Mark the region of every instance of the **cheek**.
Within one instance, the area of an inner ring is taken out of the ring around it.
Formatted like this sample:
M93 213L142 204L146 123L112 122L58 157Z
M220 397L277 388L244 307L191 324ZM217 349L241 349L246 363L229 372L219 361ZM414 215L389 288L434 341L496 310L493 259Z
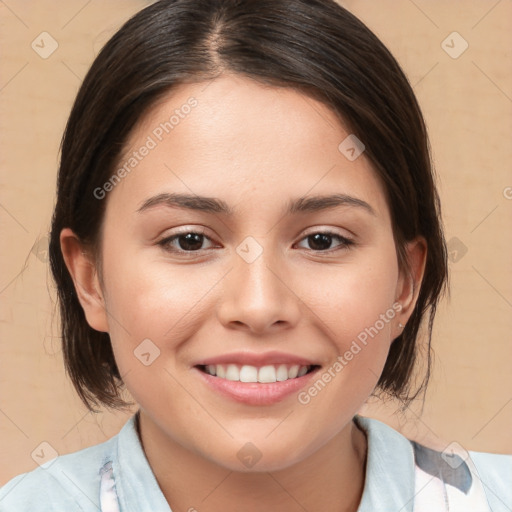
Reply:
M323 332L323 337L329 340L334 354L330 361L321 371L311 386L301 391L297 398L310 427L325 430L328 423L328 435L334 435L363 404L376 387L386 361L392 339L391 334L396 315L395 295L398 272L393 270L394 260L392 256L388 259L384 258L372 265L354 265L335 272L318 273L315 277L315 286L308 287L309 305L319 319L317 324Z
M364 401L374 388L379 378L386 360L392 340L392 327L396 322L397 311L400 307L396 301L396 289L398 277L398 268L394 246L388 251L378 251L334 269L325 267L302 281L302 293L304 300L314 313L311 317L317 319L317 328L322 330L324 338L328 340L335 353L323 377L331 391L323 394L322 407L334 406L341 399L348 408ZM327 398L327 394L331 396L332 404Z
M324 323L327 331L338 340L341 350L349 342L367 329L377 324L378 330L388 335L392 320L396 314L393 304L395 303L398 277L398 267L394 247L390 247L388 251L380 250L369 251L360 257L356 255L345 263L336 267L327 265L318 267L315 271L307 274L300 282L302 298ZM385 315L385 329L382 324L381 315Z
M151 357L155 354L166 352L165 357L156 360L151 369L156 369L165 358L175 356L182 343L192 337L206 317L211 314L211 292L226 271L216 266L199 268L193 264L180 264L167 262L162 258L152 258L134 251L116 251L114 248L104 260L105 285L108 291L107 306L110 335L118 367L125 373L132 370L141 371L140 364L137 354L150 352Z
M116 319L115 323L130 326L136 335L148 336L152 335L159 338L192 308L193 304L198 304L206 289L214 284L214 279L209 279L208 270L199 270L193 265L168 263L163 260L153 261L135 253L132 257L126 256L112 259L105 262L105 274L108 274L108 282L105 283L108 290L108 309Z
M223 278L229 265L211 264L181 264L167 262L161 257L151 259L134 250L117 251L112 245L105 253L104 273L108 278L105 283L108 290L107 306L111 338L115 345L117 339L123 340L123 347L131 346L131 351L145 339L166 340L166 349L173 338L178 341L193 334L208 315L212 316L219 301L231 299L223 292L225 284L230 289ZM317 328L324 331L325 336L337 345L338 353L343 354L354 340L364 338L364 333L378 322L381 315L392 309L398 276L394 245L385 250L381 246L373 250L361 251L340 264L313 262L302 262L298 268L291 266L289 274L284 277L297 300L303 303L307 317L304 324L317 323ZM389 332L389 322L382 328L380 321L377 326L380 332L378 338L383 340Z
M215 310L223 300L234 300L228 295L234 288L226 272L230 265L182 263L166 261L162 255L142 251L125 244L123 250L117 250L122 245L118 243L105 248L104 257L105 285L108 291L107 306L111 339L120 370L126 372L132 368L140 369L140 362L134 356L141 343L150 351L158 352L147 339L172 356L176 356L182 344L194 336L205 322L211 322L215 315ZM391 323L398 273L394 245L381 245L356 252L338 264L301 260L297 266L290 264L288 275L282 275L291 291L289 300L295 300L305 313L301 324L307 332L320 339L330 356L345 355L351 369L369 368L376 372L384 364L390 342ZM358 374L353 376L356 381L362 377ZM385 321L381 320L381 315L385 315ZM360 345L360 351L354 344Z

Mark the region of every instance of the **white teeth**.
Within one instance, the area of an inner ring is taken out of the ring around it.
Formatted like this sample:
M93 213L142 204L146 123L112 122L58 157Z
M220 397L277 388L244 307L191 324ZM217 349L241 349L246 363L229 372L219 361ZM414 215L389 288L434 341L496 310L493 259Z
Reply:
M242 382L257 382L258 380L258 369L255 367L247 365L243 365L241 369L239 375L239 380Z
M299 369L299 365L293 365L295 366L291 366L288 370L288 378L293 378L297 377Z
M300 368L298 372L298 377L300 377L306 374L307 372L307 367L304 366L300 367Z
M300 377L304 375L308 372L309 367L305 366L293 365L289 366L282 364L277 366L271 365L264 366L259 368L254 366L248 365L239 366L234 364L226 365L205 365L205 371L210 375L232 381L250 382L271 383L280 382Z
M286 366L287 365L280 365L277 370L276 375L277 382L278 381L284 381L288 379L288 370Z
M239 381L240 379L240 373L239 368L235 365L231 364L227 366L227 368L225 378L228 380L235 381Z
M220 365L216 365L216 376L221 378L225 378L226 376L226 371L224 366Z
M276 372L274 366L268 365L270 366L265 366L260 368L258 372L258 381L261 383L271 383L276 382Z

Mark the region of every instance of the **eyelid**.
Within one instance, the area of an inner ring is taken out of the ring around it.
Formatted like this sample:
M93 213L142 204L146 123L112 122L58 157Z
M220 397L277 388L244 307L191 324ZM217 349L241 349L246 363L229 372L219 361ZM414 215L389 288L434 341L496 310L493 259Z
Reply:
M204 236L206 238L210 241L214 242L213 238L207 234L207 229L200 227L193 227L176 228L177 230L172 233L161 238L156 244L162 244L163 242L167 242L176 238L187 234L192 233ZM187 252L192 252L191 250Z
M346 236L337 232L334 228L321 227L317 226L303 233L294 246L311 236L317 234L321 234L336 238L342 243L332 249L323 250L305 249L306 251L319 256L325 255L327 256L349 248L356 245L356 241L350 236ZM167 248L173 242L181 236L191 233L197 234L202 236L206 239L215 244L216 243L212 237L208 236L205 228L198 226L191 227L187 226L179 228L169 236L164 237L156 244L163 248L166 252L182 255L187 255L184 257L193 257L213 248L199 249L195 251L190 251L174 248Z
M194 257L207 251L214 248L214 247L204 249L200 249L196 251L187 251L177 248L172 248L171 244L179 237L190 233L201 235L214 245L216 244L215 240L207 234L207 229L200 226L184 226L186 227L176 228L177 230L167 236L162 237L155 245L159 246L165 251L171 254L187 257Z
M355 241L356 235L352 232L345 228L342 229L346 232L350 234L345 234L337 231L341 228L336 228L328 226L319 226L315 226L306 230L302 236L302 237L306 237L316 233L320 233L334 235L350 240L354 239Z
M328 255L350 247L356 245L356 241L351 237L341 234L330 228L316 228L311 231L303 234L297 243L299 243L306 239L310 236L317 234L321 234L329 236L333 238L338 238L341 242L341 244L333 248L322 251L317 251L310 249L306 249L307 251L320 256L323 254Z
M186 227L177 228L176 227L177 231L174 231L172 235L170 235L165 238L169 238L178 235L186 234L191 233L202 234L200 235L209 236L206 234L207 230L206 229L200 226L194 226L192 227L188 226L184 226Z

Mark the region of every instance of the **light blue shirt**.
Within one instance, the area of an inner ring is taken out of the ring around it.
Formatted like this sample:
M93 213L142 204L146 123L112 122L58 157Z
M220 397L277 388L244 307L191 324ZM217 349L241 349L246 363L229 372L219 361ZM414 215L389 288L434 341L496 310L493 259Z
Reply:
M367 435L368 449L364 490L358 512L455 512L512 512L512 456L466 451L466 457L438 452L411 441L380 421L356 415L354 420ZM119 433L107 441L73 453L58 456L41 467L16 476L0 489L0 512L172 512L158 484L146 457L137 433L135 413L125 424ZM190 503L190 510L201 511L200 497L197 503Z

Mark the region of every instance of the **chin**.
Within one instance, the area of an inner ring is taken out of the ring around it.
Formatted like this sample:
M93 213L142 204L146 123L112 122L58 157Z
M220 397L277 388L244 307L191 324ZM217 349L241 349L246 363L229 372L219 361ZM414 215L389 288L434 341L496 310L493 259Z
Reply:
M286 469L296 464L308 456L304 451L304 442L298 442L294 445L290 444L286 445L280 442L278 447L274 444L267 444L265 447L248 441L234 447L235 455L233 458L233 447L217 457L212 457L212 454L207 454L208 458L217 464L231 471L242 473L253 473L274 472Z

